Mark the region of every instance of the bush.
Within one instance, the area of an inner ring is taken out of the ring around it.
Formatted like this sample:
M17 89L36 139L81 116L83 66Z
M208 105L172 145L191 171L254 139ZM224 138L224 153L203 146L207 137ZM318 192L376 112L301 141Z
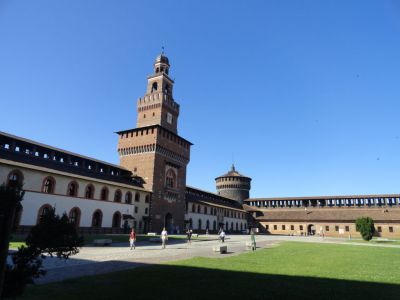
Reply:
M30 233L27 237L26 242L27 246L37 249L41 253L45 253L51 256L55 255L58 257L66 258L79 252L78 246L79 247L83 246L83 237L78 236L78 233L75 224L71 223L70 222L65 212L61 217L55 214L55 210L51 207L41 218L39 224L33 227Z
M365 241L370 241L372 238L375 231L374 222L371 217L361 217L356 220L356 230L359 231L362 237Z
M56 255L57 257L66 259L71 255L78 253L80 248L83 244L83 237L79 236L75 225L69 222L67 215L64 213L61 217L55 214L55 209L49 209L41 218L39 224L33 227L26 240L27 247L21 246L17 252L12 254L13 265L7 265L6 270L5 282L3 290L3 296L16 298L14 297L22 295L25 285L29 283L33 283L33 279L45 274L45 272L42 268L42 258L45 258L44 253L51 256Z

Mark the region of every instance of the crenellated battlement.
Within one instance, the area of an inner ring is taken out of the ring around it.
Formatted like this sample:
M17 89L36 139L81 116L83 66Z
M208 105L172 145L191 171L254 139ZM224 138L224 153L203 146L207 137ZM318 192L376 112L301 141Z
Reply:
M180 105L176 102L174 101L172 97L162 92L158 92L160 93L155 93L147 94L143 97L140 97L137 102L138 111L141 111L151 109L159 108L162 104L166 106L172 110L177 113L179 113Z

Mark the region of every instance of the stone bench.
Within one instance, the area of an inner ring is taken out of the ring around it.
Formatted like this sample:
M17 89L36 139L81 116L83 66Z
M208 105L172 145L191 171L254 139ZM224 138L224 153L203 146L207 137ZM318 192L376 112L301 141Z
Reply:
M112 240L110 239L97 239L93 241L93 245L96 246L107 246L112 244Z
M214 246L213 249L214 252L219 252L221 254L227 253L227 246Z
M150 236L156 236L156 233L154 232L148 232L147 235Z
M155 243L157 243L161 242L161 239L157 237L153 238L151 238L150 237L149 242Z

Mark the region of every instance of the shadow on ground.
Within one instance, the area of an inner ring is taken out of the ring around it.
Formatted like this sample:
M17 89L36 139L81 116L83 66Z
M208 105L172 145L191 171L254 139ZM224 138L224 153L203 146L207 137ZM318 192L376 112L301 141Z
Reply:
M108 299L113 298L138 299L288 299L399 299L400 291L400 285L309 277L279 275L209 269L193 267L162 265L150 266L144 264L120 262L128 267L143 266L138 268L101 275L78 278L50 284L28 287L24 299Z

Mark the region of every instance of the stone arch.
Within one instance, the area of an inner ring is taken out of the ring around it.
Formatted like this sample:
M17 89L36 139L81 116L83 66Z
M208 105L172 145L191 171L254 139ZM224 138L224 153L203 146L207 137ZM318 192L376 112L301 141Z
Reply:
M112 223L112 227L115 228L120 228L121 226L121 213L118 211L117 211L113 214Z

